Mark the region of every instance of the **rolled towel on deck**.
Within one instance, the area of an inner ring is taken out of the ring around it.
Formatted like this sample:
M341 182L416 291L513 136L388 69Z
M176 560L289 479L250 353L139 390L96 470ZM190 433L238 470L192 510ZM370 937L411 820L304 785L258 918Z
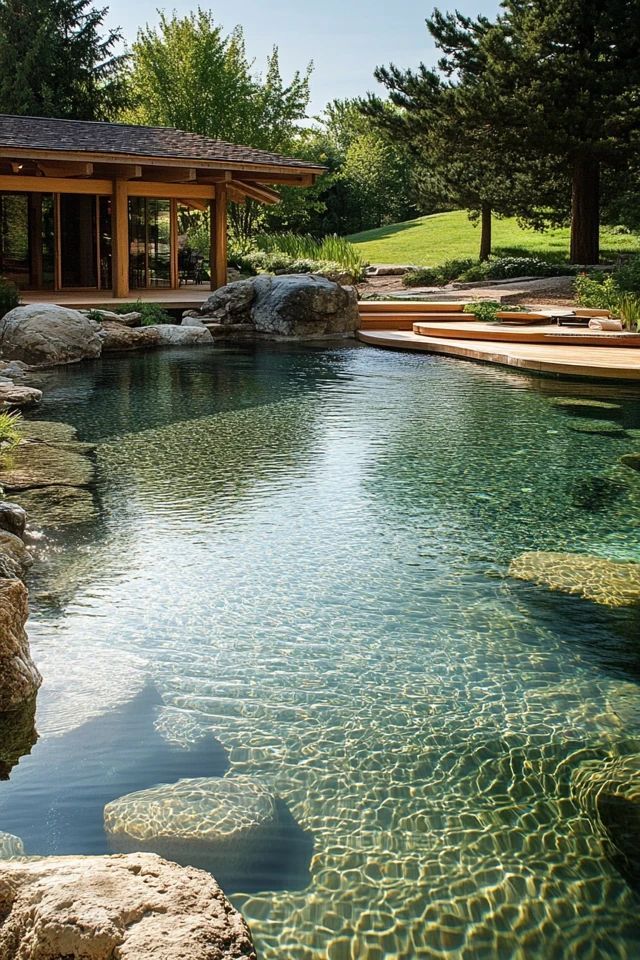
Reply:
M623 326L621 321L617 319L600 317L602 318L592 318L589 322L589 329L599 331L606 331L619 332L623 330Z

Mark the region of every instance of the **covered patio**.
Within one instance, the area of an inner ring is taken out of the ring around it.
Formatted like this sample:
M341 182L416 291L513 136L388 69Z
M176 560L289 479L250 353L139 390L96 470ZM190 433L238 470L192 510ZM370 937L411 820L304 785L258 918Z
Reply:
M141 297L179 308L197 306L211 290L227 282L227 202L278 203L279 195L273 186L303 187L312 185L325 168L310 163L169 128L0 115L0 274L18 285L26 302L48 300L73 306L89 306ZM190 210L210 211L209 282L185 283L179 225L181 217Z

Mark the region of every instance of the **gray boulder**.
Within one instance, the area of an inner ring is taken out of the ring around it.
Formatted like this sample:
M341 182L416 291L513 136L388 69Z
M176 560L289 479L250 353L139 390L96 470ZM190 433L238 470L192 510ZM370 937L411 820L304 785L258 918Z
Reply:
M0 581L0 713L8 712L18 709L34 697L42 682L41 676L31 658L25 627L28 614L28 599L26 587L20 580L4 579Z
M42 391L36 388L15 384L11 381L0 382L0 406L5 405L12 408L26 408L34 406L40 403L42 399Z
M247 924L225 896L213 877L199 870L181 867L149 854L135 854L130 856L98 857L54 857L4 861L0 875L0 958L8 960L125 960L257 960Z
M230 284L214 292L204 303L201 312L203 319L217 325L234 327L251 325L257 337L276 339L286 338L303 339L330 338L353 336L359 325L359 318L356 293L354 289L315 275L300 274L281 276L264 275Z
M22 537L26 528L27 515L25 510L17 504L6 501L0 501L0 529L18 537Z
M160 341L157 333L158 327L154 326L131 328L117 321L105 320L99 330L99 335L105 352L115 351L134 350L158 346Z
M160 345L173 346L210 345L212 339L210 334L204 325L199 326L187 325L162 324L156 328L159 339Z
M33 560L22 539L18 536L5 530L0 530L0 577L4 578L23 577L27 570L32 564Z
M140 327L142 319L142 314L137 311L132 311L125 314L121 314L105 309L99 308L95 308L89 311L80 311L86 315L90 315L95 319L99 319L100 324L105 321L114 322L122 324L128 327Z
M19 306L8 312L0 321L0 356L7 360L19 360L33 366L51 366L74 362L87 358L99 357L103 346L98 335L99 325L78 311L52 304L41 303Z

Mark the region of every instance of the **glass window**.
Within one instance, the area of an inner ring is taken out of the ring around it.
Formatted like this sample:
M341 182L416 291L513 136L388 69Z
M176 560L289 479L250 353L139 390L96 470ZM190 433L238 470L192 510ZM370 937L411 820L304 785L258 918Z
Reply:
M129 198L130 288L160 287L169 287L171 280L171 202L167 200L148 198Z
M80 288L97 287L97 231L96 227L97 207L95 195L73 194L60 194L60 241L62 286Z

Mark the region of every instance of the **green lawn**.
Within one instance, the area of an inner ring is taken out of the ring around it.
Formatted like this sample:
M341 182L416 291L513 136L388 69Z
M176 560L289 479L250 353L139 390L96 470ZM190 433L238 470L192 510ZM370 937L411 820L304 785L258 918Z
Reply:
M455 258L477 258L480 238L479 228L470 222L464 210L437 214L352 235L348 239L359 247L363 255L370 263L436 265ZM493 252L498 255L539 255L554 260L563 260L568 257L569 243L569 228L553 229L543 232L522 229L514 219L495 219L493 228ZM640 252L640 238L636 235L613 235L604 229L602 233L602 258L614 258L619 252Z

